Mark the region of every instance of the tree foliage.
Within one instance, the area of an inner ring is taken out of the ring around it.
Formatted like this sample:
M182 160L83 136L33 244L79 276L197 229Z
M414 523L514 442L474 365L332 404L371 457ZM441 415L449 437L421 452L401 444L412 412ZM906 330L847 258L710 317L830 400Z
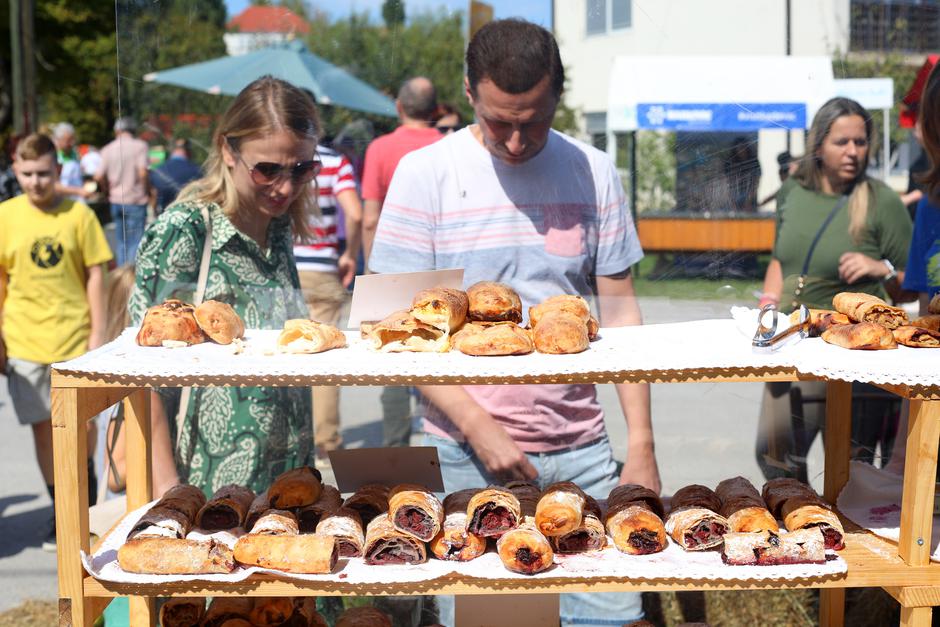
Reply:
M406 17L404 0L384 0L381 10L383 20L387 28L393 28L403 26Z

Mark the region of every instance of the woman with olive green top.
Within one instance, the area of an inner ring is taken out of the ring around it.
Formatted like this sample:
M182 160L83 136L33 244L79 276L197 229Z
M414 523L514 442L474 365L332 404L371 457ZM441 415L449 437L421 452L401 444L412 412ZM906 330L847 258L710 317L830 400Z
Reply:
M783 279L779 308L786 313L794 309L794 300L811 308L831 309L833 296L842 291L859 291L886 298L885 277L889 272L885 259L898 271L904 270L912 229L908 213L897 194L880 181L868 179L872 192L866 226L855 240L849 232L849 210L846 202L842 205L820 237L811 258L801 294L796 299L795 292L811 244L821 226L840 199L839 195L807 189L791 177L777 194L777 225L773 258L780 266ZM884 276L866 274L851 284L840 277L840 260L846 252L855 252L881 264L886 272Z
M772 258L768 266L760 305L772 304L785 313L803 304L811 308L831 309L834 295L845 290L863 292L883 297L904 295L900 287L912 232L909 214L897 195L881 182L867 178L868 158L873 132L871 117L861 105L847 98L833 98L822 106L814 118L807 142L807 151L794 174L783 186L777 196L777 232ZM817 382L767 383L763 396L756 449L757 460L767 478L790 476L807 481L806 455L824 421L825 402L806 402L825 398L825 384ZM853 457L871 462L878 442L883 452L889 450L892 420L896 417L898 401L869 386L853 386Z

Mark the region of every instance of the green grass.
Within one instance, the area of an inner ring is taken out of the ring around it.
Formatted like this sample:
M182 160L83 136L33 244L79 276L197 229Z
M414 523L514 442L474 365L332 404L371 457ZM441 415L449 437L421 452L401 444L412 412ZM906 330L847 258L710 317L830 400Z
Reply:
M761 291L763 280L763 272L767 264L768 256L758 257L758 267L753 278L733 278L729 276L722 276L719 268L717 278L701 278L684 276L683 268L669 264L664 268L656 268L658 255L652 254L644 258L634 272L635 289L639 297L653 297L702 300L728 300L743 301L756 300L752 293Z

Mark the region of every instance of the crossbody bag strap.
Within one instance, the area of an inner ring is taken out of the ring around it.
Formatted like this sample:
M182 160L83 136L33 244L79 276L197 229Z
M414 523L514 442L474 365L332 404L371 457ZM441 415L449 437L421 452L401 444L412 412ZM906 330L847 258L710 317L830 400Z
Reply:
M211 257L212 247L212 224L210 214L206 205L201 203L200 208L206 231L200 263L196 289L193 299L193 304L198 307L204 300ZM184 387L181 393L179 406L176 419L177 444L182 440L181 436L183 424L185 419L191 394L191 387Z
M820 240L824 232L830 224L838 212L846 203L848 199L848 195L842 195L824 221L817 232L808 250L802 269L801 276L806 277L808 274L809 266L816 247Z

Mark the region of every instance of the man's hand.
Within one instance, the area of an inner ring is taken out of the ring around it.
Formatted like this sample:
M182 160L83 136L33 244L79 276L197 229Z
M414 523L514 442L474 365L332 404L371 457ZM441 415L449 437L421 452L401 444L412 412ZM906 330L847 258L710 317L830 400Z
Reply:
M626 462L622 470L620 478L620 485L629 484L639 484L659 494L661 489L661 481L658 466L653 449L650 445L641 449L628 451Z
M491 418L486 422L481 422L477 427L465 434L468 442L485 467L488 472L506 481L513 480L533 480L539 475L526 456L501 426Z
M357 260L346 253L343 253L338 260L338 272L340 280L344 288L348 288L355 277L357 268Z
M840 256L838 269L840 278L848 284L853 284L868 277L875 279L881 279L887 276L890 271L882 261L874 259L858 252L846 252Z

